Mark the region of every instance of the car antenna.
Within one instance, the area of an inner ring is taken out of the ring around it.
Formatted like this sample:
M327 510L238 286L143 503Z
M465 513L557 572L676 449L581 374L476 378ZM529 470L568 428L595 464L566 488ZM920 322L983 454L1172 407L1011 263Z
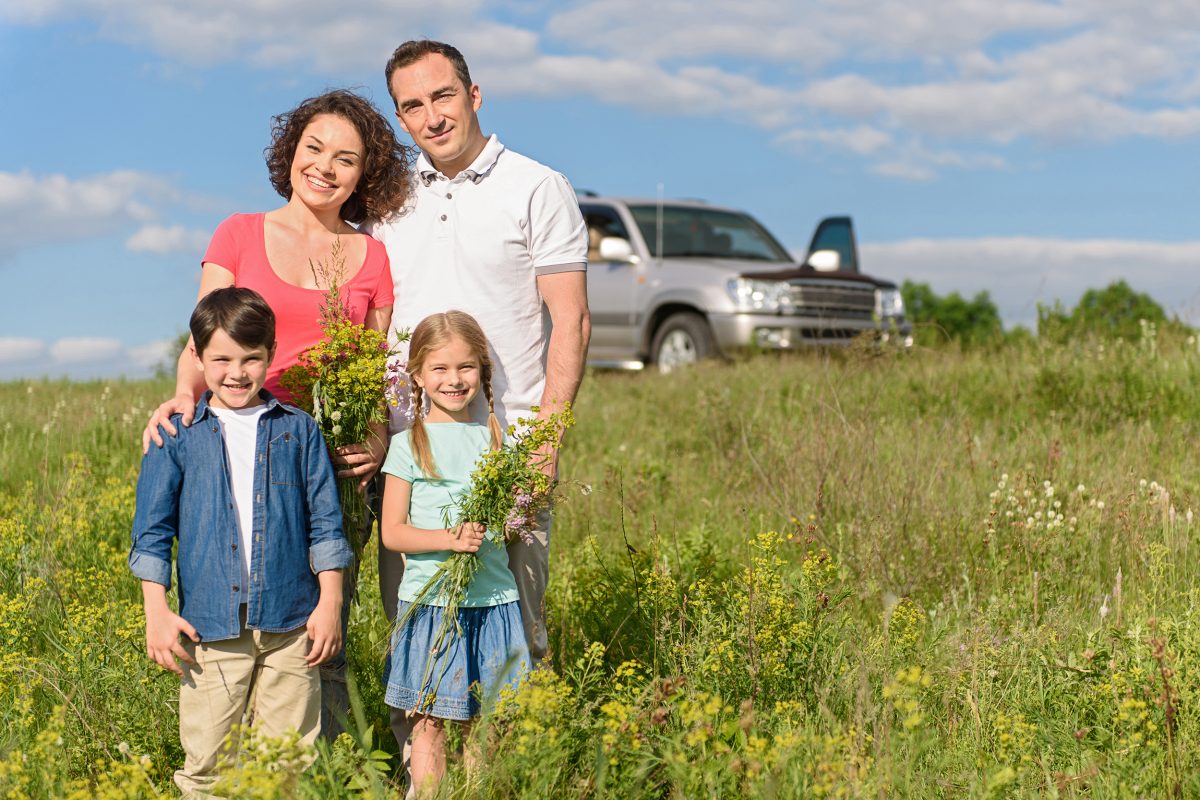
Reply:
M660 181L657 185L656 224L656 253L660 267L663 259L663 217L664 183Z

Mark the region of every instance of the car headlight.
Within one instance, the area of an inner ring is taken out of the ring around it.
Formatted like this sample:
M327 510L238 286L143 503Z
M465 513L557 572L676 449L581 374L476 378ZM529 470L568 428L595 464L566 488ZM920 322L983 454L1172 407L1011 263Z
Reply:
M790 310L792 305L791 286L785 281L770 281L736 278L730 280L727 285L727 290L734 304L739 311L756 311L770 313L777 313Z
M898 289L875 289L875 314L881 318L903 317L904 313L904 305L901 293Z

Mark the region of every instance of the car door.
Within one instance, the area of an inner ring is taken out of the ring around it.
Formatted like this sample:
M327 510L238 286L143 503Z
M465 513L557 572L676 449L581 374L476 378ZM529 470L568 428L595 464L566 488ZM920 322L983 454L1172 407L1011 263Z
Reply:
M833 250L839 254L839 271L850 272L858 272L857 248L851 217L841 216L825 218L818 225L810 244L808 255L821 250Z
M591 337L589 349L589 362L622 361L636 358L636 292L638 268L634 262L603 259L599 253L600 240L606 237L615 237L630 241L629 233L616 208L608 205L583 203L581 209L588 229L589 241L587 280L588 299L591 321Z

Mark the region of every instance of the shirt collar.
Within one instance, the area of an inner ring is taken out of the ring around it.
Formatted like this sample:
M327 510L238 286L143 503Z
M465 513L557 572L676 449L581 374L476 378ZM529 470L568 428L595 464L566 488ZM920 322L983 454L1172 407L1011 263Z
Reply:
M485 146L470 166L463 170L455 179L462 178L477 184L493 169L500 155L505 150L504 146L498 139L497 135L493 134L488 139ZM416 171L424 186L428 187L433 182L439 179L448 180L431 162L425 152L421 151L417 159Z
M291 406L280 403L274 395L264 388L259 390L259 397L266 401L266 411L269 412L273 409L277 408L288 413L294 413L300 410ZM197 404L194 420L198 422L210 413L212 410L209 404L212 394L212 390L206 390Z

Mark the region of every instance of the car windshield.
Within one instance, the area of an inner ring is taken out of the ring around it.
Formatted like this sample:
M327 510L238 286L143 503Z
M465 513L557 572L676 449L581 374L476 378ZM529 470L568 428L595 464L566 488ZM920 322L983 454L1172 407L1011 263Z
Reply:
M795 261L785 249L760 225L752 218L742 213L697 207L664 205L662 209L662 225L661 238L663 257L692 257L751 260L777 263ZM629 208L652 255L658 257L658 208L654 205L633 205Z

